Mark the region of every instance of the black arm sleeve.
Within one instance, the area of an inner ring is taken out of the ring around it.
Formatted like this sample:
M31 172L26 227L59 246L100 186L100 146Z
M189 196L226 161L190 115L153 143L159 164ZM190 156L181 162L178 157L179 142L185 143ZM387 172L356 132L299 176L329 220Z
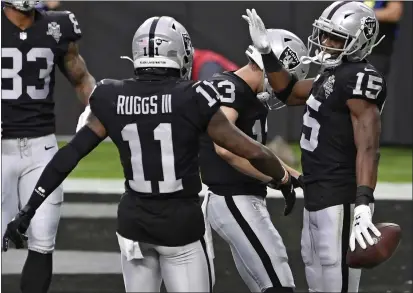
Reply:
M69 143L58 151L47 165L43 171L27 204L31 210L36 210L43 202L65 179L77 165L79 161L90 153L103 139L96 135L88 126L84 126L73 138Z

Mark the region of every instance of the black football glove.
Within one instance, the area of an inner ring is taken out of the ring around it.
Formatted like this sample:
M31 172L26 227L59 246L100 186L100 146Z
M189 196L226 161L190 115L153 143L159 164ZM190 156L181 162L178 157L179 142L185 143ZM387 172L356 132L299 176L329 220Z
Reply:
M268 187L281 191L285 200L284 216L285 216L289 215L292 211L294 207L296 200L296 194L294 189L293 178L290 174L288 180L285 184L281 184L272 180L268 183ZM298 179L295 179L296 183L297 185L298 183Z
M296 188L300 188L304 190L304 188L303 175L301 175L297 178L293 176L291 176L291 180L292 184L294 186L294 190Z
M3 251L7 251L9 246L10 239L15 245L16 249L24 248L24 242L28 239L25 234L35 213L29 206L25 206L13 219L7 226L6 232L3 237Z

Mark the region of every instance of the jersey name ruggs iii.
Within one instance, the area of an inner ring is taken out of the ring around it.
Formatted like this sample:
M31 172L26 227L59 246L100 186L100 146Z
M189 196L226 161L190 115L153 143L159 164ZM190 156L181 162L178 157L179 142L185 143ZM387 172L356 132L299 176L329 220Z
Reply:
M313 85L310 96L306 103L306 107L303 118L303 124L300 142L302 154L302 168L306 185L315 182L320 186L330 189L330 193L335 193L331 189L346 185L350 188L343 188L343 193L350 193L348 189L355 190L356 182L356 150L354 139L353 127L350 112L346 102L351 99L361 99L376 104L381 112L386 99L386 81L369 62L364 61L356 63L349 63L345 62L339 66L325 71L317 76ZM354 197L356 193L346 196Z
M55 80L55 64L63 69L64 57L68 50L69 44L81 38L81 31L78 23L73 13L67 11L63 12L41 12L36 10L36 15L34 24L26 30L22 30L13 24L2 11L2 89L2 138L38 137L50 134L55 132L55 123L53 95Z
M254 93L246 82L232 72L227 72L214 75L210 80L217 88L221 96L221 105L235 109L239 113L235 125L250 137L265 145L267 134L267 120L268 110L266 106L259 101ZM200 161L202 182L208 186L211 191L219 195L250 195L265 196L267 189L265 184L238 171L230 165L216 153L212 140L205 134L201 140Z
M120 203L118 217L118 232L126 238L160 245L182 245L198 240L204 233L203 217L199 202L199 193L202 188L199 173L198 155L200 135L205 132L211 118L219 108L218 92L206 82L183 81L173 78L161 78L147 75L146 79L110 80L106 79L99 82L90 99L91 110L106 128L108 134L118 149L124 173L126 192Z

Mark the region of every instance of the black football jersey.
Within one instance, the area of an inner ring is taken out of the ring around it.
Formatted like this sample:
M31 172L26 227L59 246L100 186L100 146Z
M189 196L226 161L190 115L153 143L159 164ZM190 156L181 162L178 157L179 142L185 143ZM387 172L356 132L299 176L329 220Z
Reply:
M381 112L386 99L386 83L384 79L370 63L364 61L355 63L344 62L340 65L334 68L327 69L316 77L309 98L306 103L306 107L303 118L303 124L300 145L302 153L302 168L306 185L306 203L310 209L316 209L338 204L351 202L355 199L356 183L356 149L350 111L346 103L350 99L363 99L377 105Z
M267 120L268 110L266 106L257 99L256 95L245 81L230 71L224 73L215 75L209 81L213 83L218 90L221 96L221 105L233 108L239 113L235 125L247 135L263 144L266 144L267 132ZM230 165L216 153L213 142L207 134L204 134L201 139L200 161L202 182L208 186L211 191L219 195L254 195L265 196L267 189L265 184L258 180L241 173Z
M53 97L55 78L55 65L63 66L63 59L71 42L75 42L81 38L81 31L74 14L68 11L62 12L49 11L41 12L36 10L35 22L27 30L22 30L11 22L2 10L2 30L1 41L2 51L1 55L2 61L2 112L2 138L37 137L47 135L55 132L54 102Z
M200 135L205 132L211 118L219 108L218 94L214 88L204 82L184 81L173 78L159 79L150 76L146 79L110 80L106 79L98 83L90 99L91 110L105 127L109 136L118 148L125 179L126 195L122 200L118 217L118 232L126 238L162 245L183 245L200 239L204 233L204 223L198 195L202 187L199 172L198 156Z

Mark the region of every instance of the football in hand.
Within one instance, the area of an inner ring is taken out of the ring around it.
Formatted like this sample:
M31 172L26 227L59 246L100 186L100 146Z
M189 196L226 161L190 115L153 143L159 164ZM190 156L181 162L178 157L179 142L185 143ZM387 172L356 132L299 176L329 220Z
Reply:
M370 233L376 245L369 245L366 240L367 249L361 249L356 239L356 245L354 251L348 250L346 260L350 268L365 268L369 269L375 267L389 259L395 252L400 242L401 238L401 229L399 225L392 223L380 223L376 225L377 229L382 233L380 237L375 236L371 231Z

